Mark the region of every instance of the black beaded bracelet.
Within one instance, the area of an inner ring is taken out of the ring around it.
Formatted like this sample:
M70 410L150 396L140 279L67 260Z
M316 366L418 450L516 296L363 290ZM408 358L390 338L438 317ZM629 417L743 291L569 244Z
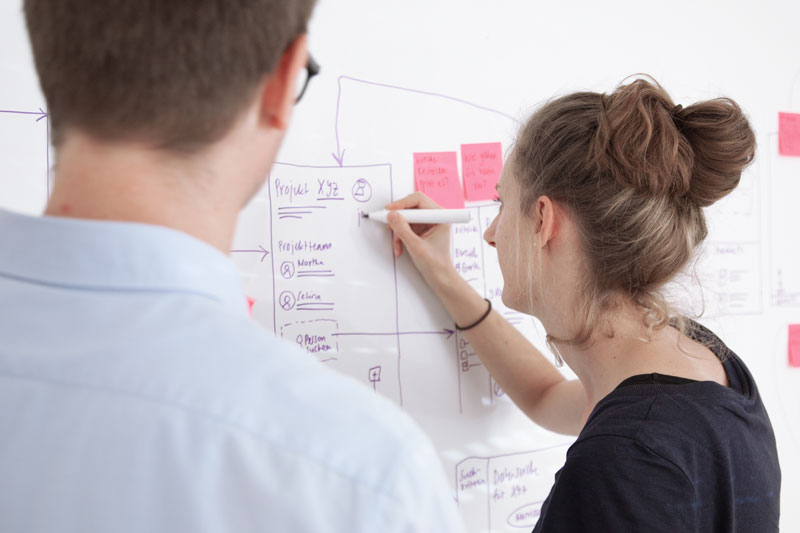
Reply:
M489 315L492 309L492 305L490 300L487 298L483 298L488 304L488 308L484 315L480 317L477 321L468 326L462 327L455 323L455 328L460 331L464 331L473 328L478 325L486 319Z

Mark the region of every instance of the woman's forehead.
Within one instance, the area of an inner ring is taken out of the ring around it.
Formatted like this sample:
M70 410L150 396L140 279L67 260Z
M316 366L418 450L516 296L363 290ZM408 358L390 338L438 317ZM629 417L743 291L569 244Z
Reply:
M512 174L511 166L508 163L503 166L496 187L499 190L501 187L508 192L513 188L515 184L515 180Z
M508 164L504 165L501 171L498 181L496 185L496 189L500 189L508 180L507 174L511 171L508 170Z

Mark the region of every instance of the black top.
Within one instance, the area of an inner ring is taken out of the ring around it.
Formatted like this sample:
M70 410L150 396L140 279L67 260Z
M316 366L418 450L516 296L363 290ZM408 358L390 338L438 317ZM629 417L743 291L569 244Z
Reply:
M707 345L722 361L730 386L726 388L712 381L696 381L673 376L649 374L628 378L596 405L575 443L569 448L564 466L555 476L555 482L541 509L540 518L533 532L759 532L778 531L781 476L773 431L755 383L744 363L711 332L698 324L691 322L689 336Z

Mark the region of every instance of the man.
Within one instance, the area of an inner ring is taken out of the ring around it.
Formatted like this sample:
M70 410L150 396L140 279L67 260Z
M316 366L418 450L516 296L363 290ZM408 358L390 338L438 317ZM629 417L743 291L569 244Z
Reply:
M57 159L54 188L43 218L0 212L0 476L0 532L347 531L458 531L461 527L435 453L416 425L391 404L344 376L330 372L299 350L278 340L250 320L240 280L228 256L238 212L262 185L282 140L300 87L295 84L308 62L305 33L314 0L165 1L157 0L25 0L24 8L41 86L47 101Z

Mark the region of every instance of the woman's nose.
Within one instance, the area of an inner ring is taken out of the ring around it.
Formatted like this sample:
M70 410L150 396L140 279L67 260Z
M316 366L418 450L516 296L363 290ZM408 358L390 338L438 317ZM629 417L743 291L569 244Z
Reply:
M493 247L497 247L494 238L496 217L484 233L484 239L486 243Z

